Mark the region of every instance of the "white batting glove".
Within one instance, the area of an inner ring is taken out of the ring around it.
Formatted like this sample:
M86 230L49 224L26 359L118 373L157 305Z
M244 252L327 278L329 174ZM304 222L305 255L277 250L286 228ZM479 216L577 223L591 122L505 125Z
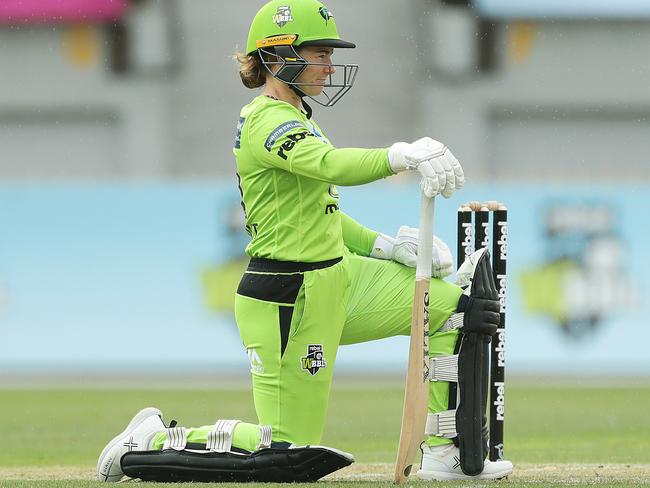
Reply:
M377 237L371 253L371 257L382 259L390 259L410 267L415 268L417 263L417 249L419 232L417 228L411 228L407 226L401 226L395 239L382 233ZM453 273L453 260L450 249L442 240L433 235L432 264L432 276L441 279Z
M417 169L422 176L421 187L425 195L430 198L438 194L446 198L450 197L456 189L462 188L464 184L464 173L459 162L445 145L429 137L424 137L410 144L402 142L395 143L389 149L388 157L391 168L395 173L411 169Z

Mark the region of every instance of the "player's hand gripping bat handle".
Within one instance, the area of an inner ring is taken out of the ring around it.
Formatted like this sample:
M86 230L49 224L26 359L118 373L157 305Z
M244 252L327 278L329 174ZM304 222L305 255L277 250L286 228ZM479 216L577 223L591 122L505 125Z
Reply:
M429 198L422 194L421 200L416 278L413 308L413 319L411 333L406 384L400 437L394 475L394 483L403 483L409 475L423 437L426 423L428 402L429 372L429 316L428 312L429 296L429 283L431 275L433 238L433 218L436 198Z

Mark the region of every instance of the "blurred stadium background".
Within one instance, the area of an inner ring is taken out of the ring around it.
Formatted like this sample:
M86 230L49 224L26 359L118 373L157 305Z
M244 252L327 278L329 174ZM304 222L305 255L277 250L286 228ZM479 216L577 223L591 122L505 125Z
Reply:
M0 377L5 384L27 383L52 375L96 377L108 374L211 374L247 371L248 361L233 323L230 298L243 262L244 235L232 148L239 109L255 95L240 84L232 54L244 46L249 22L263 2L200 0L2 0L0 8ZM594 376L642 376L650 373L649 282L647 209L650 193L650 65L646 62L650 33L650 6L646 1L368 0L328 0L343 36L358 43L357 50L336 53L337 61L361 65L355 87L334 109L316 108L315 117L336 146L377 147L430 135L447 143L462 162L469 180L466 189L437 207L436 233L454 248L457 205L468 200L499 199L510 208L507 375ZM417 224L417 180L395 178L364 187L341 189L342 209L370 227L393 235L401 224ZM392 373L402 375L408 339L400 338L341 349L337 369L342 373Z

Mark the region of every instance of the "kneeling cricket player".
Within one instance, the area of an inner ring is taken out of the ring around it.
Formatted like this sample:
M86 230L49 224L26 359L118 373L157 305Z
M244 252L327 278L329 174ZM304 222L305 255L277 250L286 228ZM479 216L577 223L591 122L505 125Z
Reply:
M335 148L315 121L306 98L328 107L333 105L352 87L358 66L332 63L335 49L355 48L353 43L340 39L333 13L317 0L273 0L262 7L251 23L245 53L237 53L241 79L246 88L262 88L261 93L242 109L237 125L234 151L247 230L252 238L246 250L251 259L237 291L234 315L250 360L258 424L226 419L194 429L164 424L160 410L148 407L137 414L123 431L108 444L98 459L97 474L100 481L119 481L123 476L162 481L313 481L354 461L349 453L319 445L323 431L338 346L410 334L418 230L402 226L394 238L366 228L343 212L336 186L364 185L404 171L417 171L421 176L421 190L428 196L450 197L464 182L463 168L445 145L429 137L375 149ZM469 280L464 288L441 280L452 272L452 256L446 244L434 237L430 304L430 355L434 357L458 355L461 330L469 327L493 335L499 320L495 301L472 297L473 282L485 275L489 262L481 249L463 265ZM440 420L452 418L457 398L449 398L449 381L430 381L427 429L419 478L426 479L498 479L513 472L510 461L483 462L478 474L466 475L461 464L463 453L454 443L464 426ZM481 395L460 388L460 401L481 402ZM469 447L484 451L484 445Z

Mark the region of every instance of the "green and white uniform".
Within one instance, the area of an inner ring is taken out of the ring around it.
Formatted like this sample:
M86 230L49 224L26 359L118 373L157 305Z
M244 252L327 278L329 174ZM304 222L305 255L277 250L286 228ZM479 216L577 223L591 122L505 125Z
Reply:
M393 262L368 257L378 233L362 226L340 210L336 185L361 185L391 175L386 149L334 148L316 123L290 104L259 95L241 111L234 151L236 158L247 228L252 238L246 250L253 259L238 288L235 304L236 322L250 359L255 403L259 424L273 426L273 441L284 441L298 445L319 444L323 430L338 346L410 334L415 269ZM462 289L444 281L432 279L430 297L431 355L453 354L458 331L436 332L456 309ZM258 425L239 423L234 431L233 446L253 451L260 444ZM448 382L431 382L429 410L434 413L447 409ZM201 442L213 427L208 426L190 431L188 442ZM445 443L450 440L430 437L429 445ZM159 433L156 445L161 448L166 433Z

